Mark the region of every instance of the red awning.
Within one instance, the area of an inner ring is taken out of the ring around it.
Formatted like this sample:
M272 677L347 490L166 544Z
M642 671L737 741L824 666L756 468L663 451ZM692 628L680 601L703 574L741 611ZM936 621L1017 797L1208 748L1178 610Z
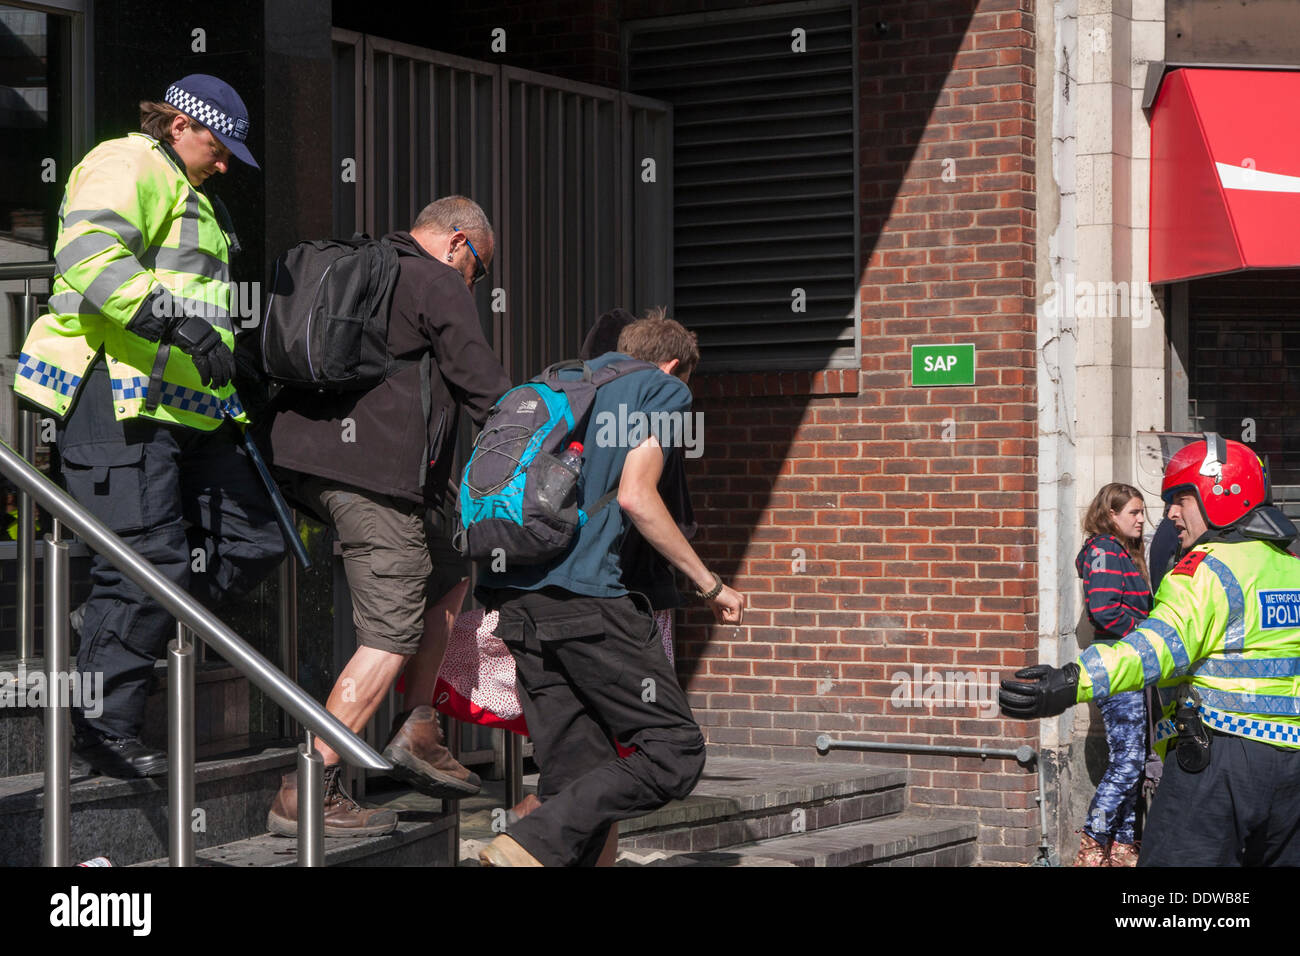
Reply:
M1300 72L1255 70L1178 68L1164 78L1152 111L1150 282L1161 283L1252 268L1275 268L1300 266Z

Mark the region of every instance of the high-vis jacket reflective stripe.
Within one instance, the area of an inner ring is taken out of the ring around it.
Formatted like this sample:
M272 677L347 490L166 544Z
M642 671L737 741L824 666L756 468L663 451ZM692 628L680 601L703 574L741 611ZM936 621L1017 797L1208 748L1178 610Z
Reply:
M1200 545L1162 580L1151 615L1124 639L1112 646L1092 645L1079 657L1080 677L1078 701L1085 701L1157 683L1164 714L1158 737L1170 737L1177 688L1189 680L1201 702L1200 708L1208 724L1226 732L1300 749L1300 560L1275 544L1257 541L1236 543L1217 542Z
M36 321L21 350L14 387L21 395L61 417L66 415L96 353L102 348L109 366L116 418L148 417L210 431L221 425L223 401L241 416L232 385L216 390L204 387L190 358L176 347L169 348L157 396L149 396L149 383L161 345L125 330L152 292L160 286L172 293L174 309L201 316L215 326L228 347L234 347L228 242L208 197L195 188L155 139L141 133L97 145L71 173L65 194L55 248L56 275L47 313Z

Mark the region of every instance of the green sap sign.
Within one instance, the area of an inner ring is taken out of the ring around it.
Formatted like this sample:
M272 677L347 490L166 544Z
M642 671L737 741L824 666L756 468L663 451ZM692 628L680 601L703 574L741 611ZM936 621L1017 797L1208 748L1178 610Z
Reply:
M950 345L913 345L912 350L912 386L917 387L971 385L975 384L975 352L973 344L954 344Z

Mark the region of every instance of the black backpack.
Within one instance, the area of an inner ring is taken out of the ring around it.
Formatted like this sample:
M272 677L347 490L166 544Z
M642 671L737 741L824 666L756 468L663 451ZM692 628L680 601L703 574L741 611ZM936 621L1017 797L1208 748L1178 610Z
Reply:
M262 323L260 342L260 370L272 381L292 387L346 392L369 390L406 363L392 360L386 344L391 303L398 275L398 256L414 254L385 241L358 235L350 240L336 239L301 241L276 260Z

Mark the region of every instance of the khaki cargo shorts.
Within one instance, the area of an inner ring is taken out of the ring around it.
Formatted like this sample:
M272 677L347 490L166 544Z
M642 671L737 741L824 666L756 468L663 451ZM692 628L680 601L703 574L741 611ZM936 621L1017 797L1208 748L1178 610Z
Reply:
M328 515L338 537L353 607L353 623L359 645L407 656L416 654L423 634L426 603L430 598L436 601L445 591L444 579L449 571L442 559L436 572L430 553L429 525L423 506L312 476L303 476L294 491L322 515Z

